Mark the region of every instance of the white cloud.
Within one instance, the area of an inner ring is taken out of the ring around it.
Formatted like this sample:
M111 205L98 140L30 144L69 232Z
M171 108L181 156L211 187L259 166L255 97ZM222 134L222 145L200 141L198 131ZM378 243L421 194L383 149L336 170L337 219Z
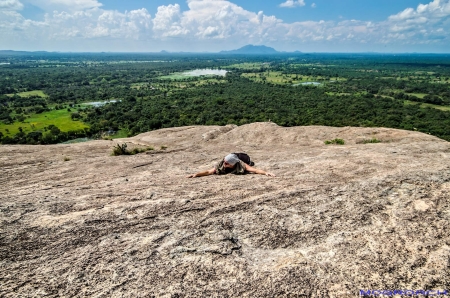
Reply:
M0 10L19 10L23 9L23 5L20 1L16 0L0 0Z
M418 20L422 20L426 19L433 20L445 18L450 16L450 2L447 0L435 0L427 4L419 4L416 10L410 7L397 14L393 15L389 17L389 21L394 22L411 21Z
M263 24L262 23L264 19L264 15L263 11L259 11L257 15L257 19L259 24Z
M137 39L141 36L145 35L147 30L151 27L151 17L147 10L144 8L137 10L133 10L129 12L122 13L115 11L104 11L98 16L97 21L92 23L84 32L84 36L94 38L98 36L106 36L116 38L128 38ZM90 29L92 29L92 35L90 30Z
M272 16L267 16L261 11L257 13L244 10L243 8L229 1L223 0L188 0L189 11L181 12L178 4L158 7L158 11L153 20L153 29L155 36L163 38L178 37L193 38L202 40L215 39L219 39L224 40L233 38L235 42L246 39L256 43L262 40L262 36L266 35L270 27L282 22Z
M316 8L316 3L312 3L311 6L312 8Z
M21 33L14 38L31 41L39 40L42 41L70 41L76 44L81 38L82 40L99 38L134 39L145 38L147 30L151 29L151 17L146 9L135 10L123 13L115 11L108 11L96 8L88 10L73 12L55 12L46 14L44 20L39 22L24 19L20 14L10 12L9 15L0 15L0 39L9 32L20 30ZM8 16L7 20L3 21L3 16ZM9 30L5 29L9 27Z
M153 29L155 36L164 37L173 37L182 36L188 34L189 30L183 27L181 23L180 24L182 15L180 11L180 6L177 4L174 5L162 6L159 7L154 19L153 20Z
M32 4L48 12L59 11L80 11L88 9L97 8L101 7L103 4L96 0L22 0Z
M390 16L386 23L386 31L391 33L387 34L387 41L390 38L396 38L404 40L405 43L414 44L427 44L445 41L449 44L450 38L450 32L436 29L442 26L449 26L450 18L450 1L446 0L435 0L425 4L419 4L416 9L412 8L407 8L397 14Z
M287 48L303 50L305 45L322 45L324 50L333 51L340 45L354 51L354 45L417 44L431 44L450 45L450 31L445 29L450 27L450 0L434 0L426 4L419 5L416 9L408 8L381 22L368 22L360 20L320 21L309 21L286 23L274 16L265 15L262 11L256 12L249 11L228 0L187 0L188 10L182 11L179 4L164 5L159 7L153 19L145 8L124 12L102 9L102 4L96 0L20 0L37 6L46 11L44 19L39 22L25 19L19 12L24 7L19 0L0 0L0 40L8 40L12 44L32 45L38 42L42 44L69 44L81 47L85 44L100 46L99 50L116 50L112 45L120 44L121 51L130 42L137 46L151 43L158 44L162 47L167 44L173 45L167 50L177 50L188 51L193 49L210 50L229 49L248 44L267 44L282 50ZM284 7L305 6L305 1L287 0Z
M407 8L401 12L395 15L390 16L389 19L391 21L399 21L412 20L420 18L424 18L437 19L448 17L450 16L450 2L447 0L435 0L427 4L419 4L417 9Z
M285 2L280 4L279 6L281 7L285 7L292 8L298 6L305 6L305 4L304 0L296 0L298 1L292 0L288 0Z

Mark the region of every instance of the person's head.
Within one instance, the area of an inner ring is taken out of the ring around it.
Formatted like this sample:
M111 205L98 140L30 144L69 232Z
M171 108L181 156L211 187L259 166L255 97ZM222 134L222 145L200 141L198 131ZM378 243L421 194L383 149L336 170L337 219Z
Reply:
M232 168L239 162L239 158L234 154L229 154L224 158L224 162L223 164L225 168Z

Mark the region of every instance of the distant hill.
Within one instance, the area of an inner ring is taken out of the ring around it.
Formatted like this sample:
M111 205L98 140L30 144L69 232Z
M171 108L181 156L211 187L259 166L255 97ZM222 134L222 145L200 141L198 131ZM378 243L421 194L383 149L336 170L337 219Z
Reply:
M37 54L48 54L51 52L43 51L23 51L5 50L0 50L0 55L21 55L28 54L26 55Z
M261 55L284 54L298 54L303 53L297 50L293 52L278 51L271 47L266 46L262 45L247 45L238 49L228 51L212 52L205 52L201 53L197 52L186 52L182 51L178 52L173 52L165 50L161 50L160 52L149 52L146 54L196 54L228 54ZM0 56L6 56L39 55L44 55L67 54L67 53L74 54L135 54L137 53L107 52L59 52L37 51L26 51L4 50L0 50Z
M252 45L247 45L245 46L235 50L227 51L222 51L219 53L224 54L276 54L280 53L273 48L262 45L258 46Z

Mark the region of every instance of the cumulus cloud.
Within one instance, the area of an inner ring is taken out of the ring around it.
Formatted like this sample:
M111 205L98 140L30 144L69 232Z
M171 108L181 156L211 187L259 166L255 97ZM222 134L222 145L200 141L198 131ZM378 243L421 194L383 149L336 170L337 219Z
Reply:
M102 9L101 3L95 0L0 0L0 40L20 39L24 42L33 40L77 42L83 40L95 41L114 40L123 44L125 40L167 42L172 40L178 44L204 44L213 48L218 44L234 46L248 44L290 45L294 48L300 48L306 44L331 44L334 50L336 45L371 44L375 45L400 43L405 44L435 43L448 44L450 40L449 30L450 22L450 0L434 0L426 4L421 4L415 8L408 8L380 22L369 22L362 20L320 21L309 21L286 23L274 16L266 15L263 11L255 12L249 11L228 0L187 0L188 9L183 12L179 4L163 5L158 8L153 18L145 8L122 12ZM19 12L24 7L20 1L32 3L46 11L44 19L40 22L25 19ZM287 0L284 7L305 6L305 1Z
M78 11L73 13L64 11L60 12L56 11L45 15L44 21L37 21L27 20L17 13L9 13L9 15L2 14L8 17L3 23L3 17L0 25L4 30L0 30L0 37L9 31L21 31L20 38L27 40L74 40L78 38L85 39L89 39L107 37L113 38L138 39L145 36L147 31L151 28L151 16L146 9L135 10L123 13L115 11L108 11L95 8L83 11ZM11 30L5 30L6 28Z
M397 14L389 17L389 21L413 21L419 19L438 19L445 18L450 16L450 2L447 0L435 0L427 4L419 4L416 9L408 8Z
M282 22L273 16L266 16L261 10L257 13L248 11L237 5L229 1L223 0L189 0L188 3L189 10L181 13L179 4L164 6L160 6L153 20L153 29L155 36L164 38L177 37L194 38L202 40L215 39L248 39L255 42L261 41L263 37L272 26Z
M395 15L391 15L386 23L388 32L387 36L391 38L396 38L408 41L408 43L431 43L443 40L449 40L450 36L448 31L438 30L441 28L450 26L450 1L446 0L435 0L427 4L419 4L416 9L412 8L407 8Z
M304 0L296 0L298 1L292 0L288 0L285 2L280 4L279 6L282 7L292 8L298 6L305 6L305 4Z
M234 35L247 35L253 19L255 25L259 24L259 22L257 14L249 12L237 5L228 1L215 0L197 1L193 0L188 3L190 9L183 16L183 25L191 29L191 31L195 33L198 38L229 38Z
M0 0L0 10L19 10L23 9L23 5L20 1L16 0Z
M128 38L137 39L141 36L146 34L146 32L151 26L151 16L145 8L137 10L133 10L129 12L122 13L115 11L103 11L98 17L95 22L93 22L87 26L85 31L82 33L84 36L92 38L106 36L116 38Z
M189 29L185 28L181 23L182 14L181 14L179 4L163 6L158 7L158 10L153 21L153 29L155 36L164 37L174 37L186 35L189 33Z

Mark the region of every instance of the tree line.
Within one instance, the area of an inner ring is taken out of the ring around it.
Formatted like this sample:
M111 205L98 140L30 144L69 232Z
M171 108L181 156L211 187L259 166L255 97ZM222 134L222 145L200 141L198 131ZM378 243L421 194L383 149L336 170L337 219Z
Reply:
M422 108L419 104L405 105L405 100L442 106L450 106L450 61L448 56L425 55L413 56L354 55L306 54L290 57L281 55L272 57L262 56L172 55L151 56L147 55L92 55L57 56L44 55L45 63L31 61L25 57L6 57L14 63L0 66L0 121L6 124L22 122L30 115L69 107L73 109L71 116L73 120L81 120L90 125L89 129L64 132L54 125L50 125L43 129L26 133L22 129L14 136L0 134L0 141L4 144L48 144L61 142L80 137L97 137L104 131L126 130L129 136L155 129L189 125L207 125L244 124L259 121L272 121L283 126L312 125L345 126L379 126L422 131L450 141L450 112L432 108ZM288 81L278 84L265 81L257 82L244 77L244 73L266 74L275 71L287 76L308 76L320 82L321 86L293 86ZM198 68L225 68L230 71L225 77L193 77L175 80L166 79L162 76ZM77 108L81 102L112 100L118 101L101 107ZM47 96L21 96L20 92L40 90ZM246 68L239 66L243 63L253 63L260 66ZM135 59L126 63L121 62L126 59Z

